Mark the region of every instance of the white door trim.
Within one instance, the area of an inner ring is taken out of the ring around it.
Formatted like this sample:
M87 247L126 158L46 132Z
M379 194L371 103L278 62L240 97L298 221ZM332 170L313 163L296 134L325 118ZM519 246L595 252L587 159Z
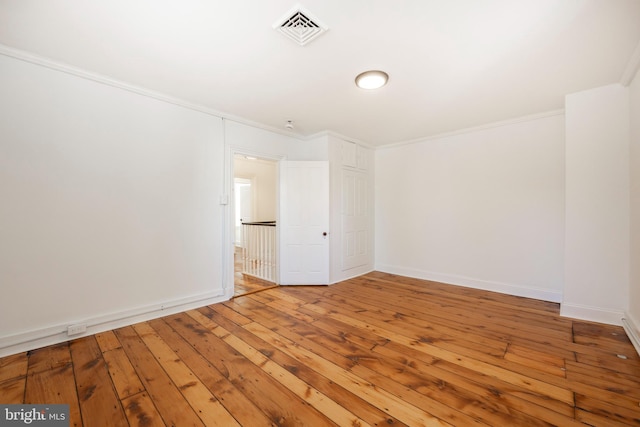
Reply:
M226 188L229 207L224 226L226 230L224 245L226 257L224 269L227 273L224 276L225 297L230 300L234 294L234 253L235 249L233 244L235 231L235 217L233 209L235 209L234 188L234 157L237 155L250 156L273 161L277 163L276 167L277 181L279 183L280 162L287 157L283 155L266 154L261 152L240 147L227 146L227 150L226 163L227 161ZM280 223L279 202L279 186L276 187L276 222ZM278 231L277 236L277 251L279 251L280 237ZM277 275L278 279L279 284L279 275Z

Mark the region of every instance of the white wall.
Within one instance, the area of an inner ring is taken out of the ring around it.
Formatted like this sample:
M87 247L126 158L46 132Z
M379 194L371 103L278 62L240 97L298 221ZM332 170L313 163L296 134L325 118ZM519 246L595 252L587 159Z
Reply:
M549 115L394 147L377 150L375 165L375 225L376 270L560 302L563 288L564 158L564 116L558 112Z
M565 288L561 311L562 315L616 324L620 324L629 294L630 246L629 165L629 104L628 89L616 84L568 95L566 99L566 213L565 250Z
M277 219L277 186L278 182L277 163L274 161L265 161L260 159L250 160L237 156L234 160L234 176L240 178L252 179L252 191L256 197L252 200L254 211L254 217L251 221L272 221Z
M229 120L224 120L225 134L225 141L227 146L235 152L246 154L252 154L260 157L272 159L304 160L327 160L328 158L326 141L322 138L318 138L310 140L302 140L295 137L286 135L268 130L255 127Z
M223 189L224 148L221 119L216 117L10 57L0 55L0 290L0 355L64 340L67 324L88 323L90 333L141 318L155 317L190 306L215 302L222 293L222 208L218 201Z
M631 128L630 149L630 174L631 178L630 183L631 187L630 198L631 203L630 226L631 233L630 268L630 275L628 307L627 317L632 323L636 336L640 337L640 70L636 75L630 87L630 124ZM640 352L640 348L636 349Z

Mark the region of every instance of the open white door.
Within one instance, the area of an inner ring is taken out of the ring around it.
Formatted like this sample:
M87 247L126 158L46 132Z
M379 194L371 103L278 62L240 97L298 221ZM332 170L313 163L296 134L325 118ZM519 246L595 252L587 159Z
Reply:
M325 285L329 283L329 164L325 161L282 161L280 169L280 285Z
M235 207L234 211L235 215L235 246L240 247L244 245L244 240L242 234L242 222L250 222L253 220L252 209L252 189L251 180L243 178L234 178L235 203Z

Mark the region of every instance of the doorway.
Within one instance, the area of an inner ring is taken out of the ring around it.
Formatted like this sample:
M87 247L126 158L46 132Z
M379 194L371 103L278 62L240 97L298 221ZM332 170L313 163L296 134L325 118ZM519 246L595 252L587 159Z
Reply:
M275 228L277 224L278 188L278 161L242 154L233 154L234 230L234 298L268 289L277 286L277 249Z

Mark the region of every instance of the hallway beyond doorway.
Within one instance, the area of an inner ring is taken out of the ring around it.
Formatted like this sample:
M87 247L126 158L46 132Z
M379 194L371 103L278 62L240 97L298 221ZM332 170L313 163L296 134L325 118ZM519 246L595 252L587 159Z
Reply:
M233 298L246 295L273 288L278 287L276 283L267 281L250 276L242 273L242 249L236 247L234 254L234 293Z

